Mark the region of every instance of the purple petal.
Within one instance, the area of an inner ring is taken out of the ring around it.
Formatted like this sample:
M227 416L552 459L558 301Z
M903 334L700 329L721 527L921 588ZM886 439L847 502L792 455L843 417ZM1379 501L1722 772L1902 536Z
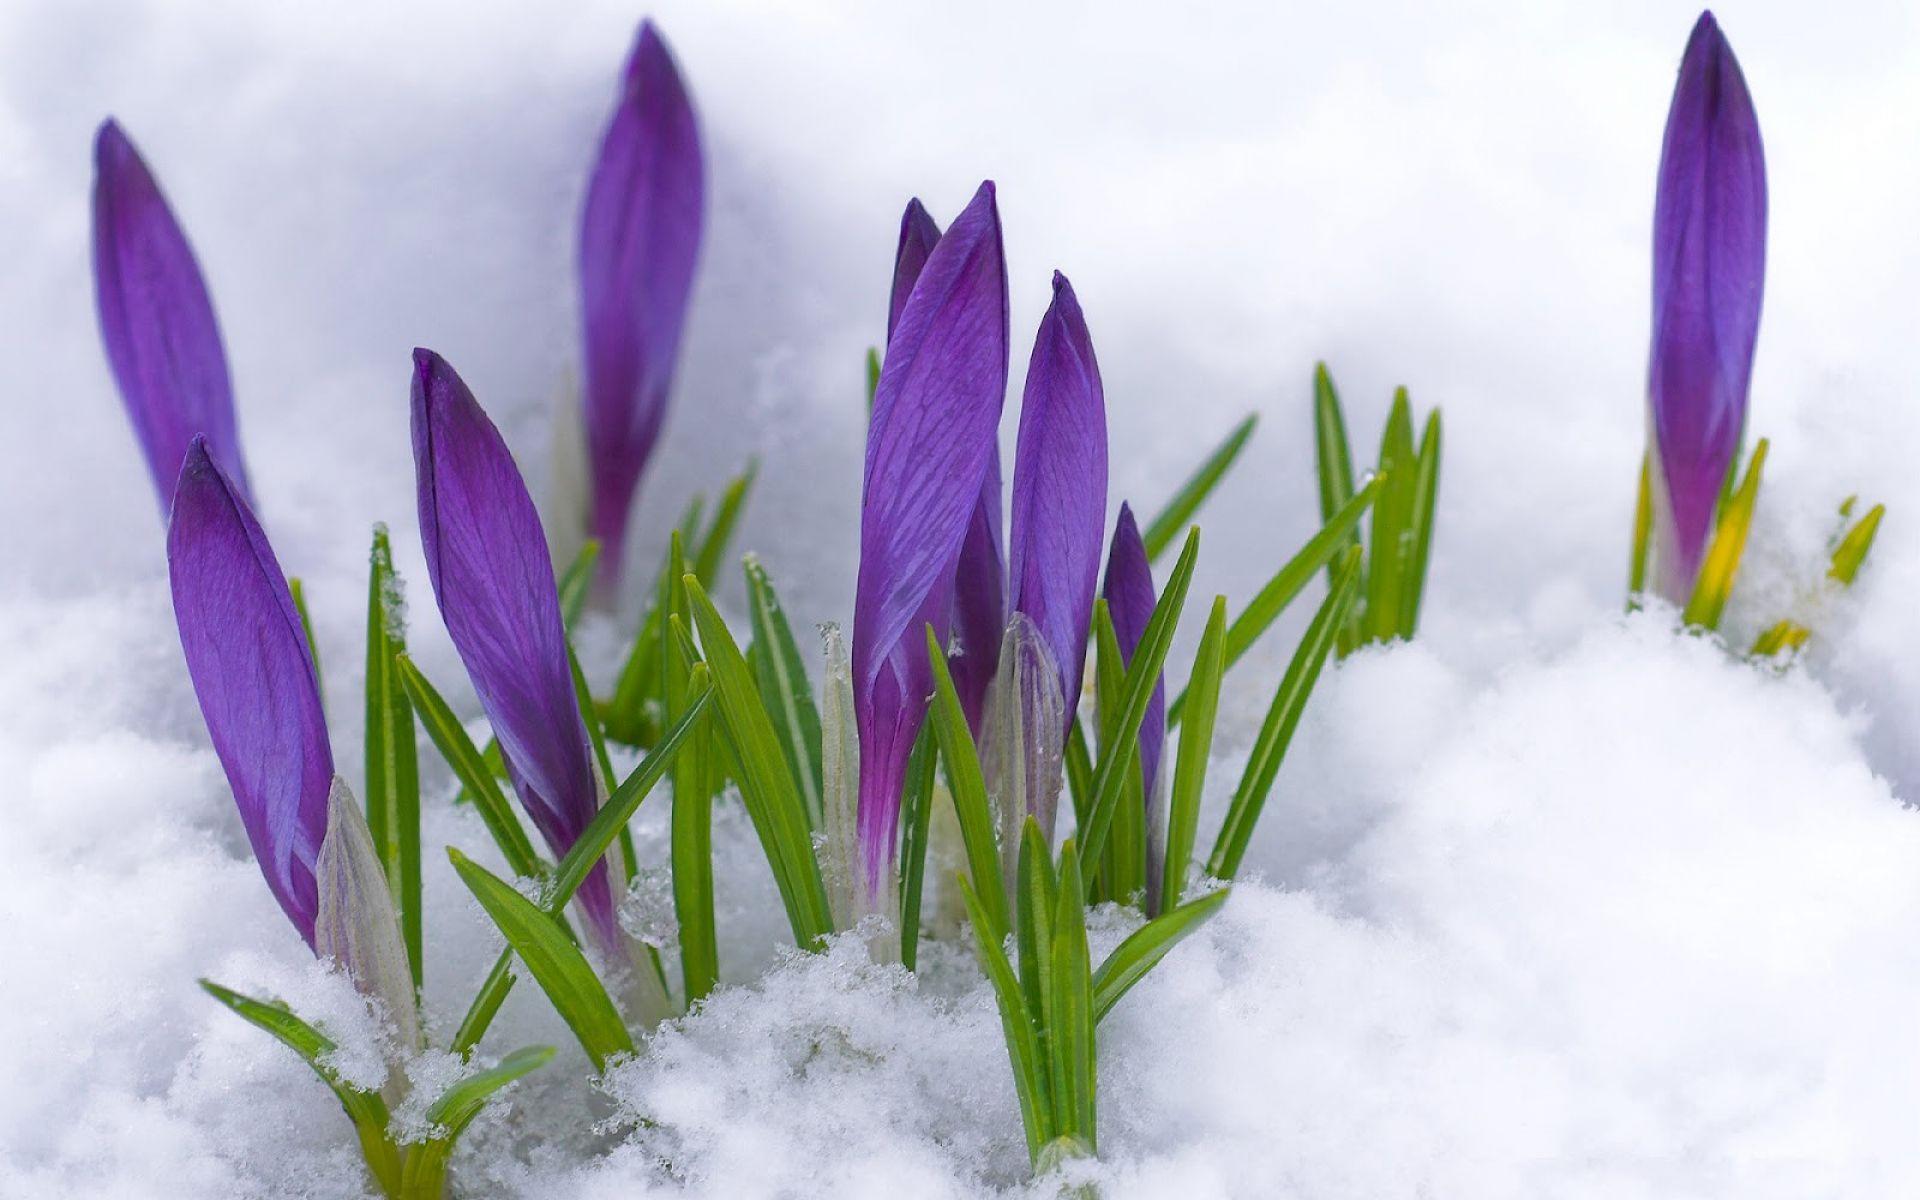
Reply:
M1007 624L1005 570L1003 562L1001 504L1002 480L997 442L956 563L952 587L952 619L959 650L950 660L950 669L960 702L976 737L980 736L987 691L998 668L1001 645Z
M931 687L921 624L930 623L945 637L953 572L992 459L1008 369L1008 311L1003 249L993 184L985 182L929 257L902 311L886 355L868 433L853 641L853 684L861 744L860 821L870 891L877 891L893 855L904 764L927 707Z
M1020 421L1012 499L1010 562L1013 609L1029 617L1047 642L1059 670L1069 728L1076 712L1100 556L1107 489L1107 441L1102 384L1084 318L1069 281L1056 271L1053 301L1040 325L1029 366Z
M315 867L325 835L333 761L310 648L279 563L239 489L212 458L206 437L193 437L188 444L174 497L168 535L168 559L174 610L189 673L214 748L226 774L254 855L276 899L311 948L318 906Z
M617 583L632 500L662 423L683 329L703 225L704 171L695 114L673 58L651 20L642 24L623 76L616 109L605 131L585 201L579 247L585 355L584 412L592 486L590 532L602 542L600 566L602 584Z
M141 446L164 514L192 438L204 434L212 457L242 500L252 503L239 447L228 368L210 298L191 248L148 167L115 121L108 119L96 132L93 200L93 262L97 311L109 364Z
M1741 70L1711 13L1696 23L1682 62L1668 118L1660 166L1654 228L1654 304L1649 390L1665 520L1660 558L1662 592L1677 603L1686 602L1711 532L1715 508L1742 432L1763 293L1767 204L1764 158L1757 120Z
M588 737L573 685L555 580L545 536L527 488L499 432L449 364L431 351L416 349L411 401L420 526L428 571L443 619L500 745L512 781L530 818L555 855L564 855L598 810L599 796ZM604 863L581 890L582 903L605 937L618 935Z
M1129 665L1158 600L1146 549L1130 507L1123 502L1112 539L1102 591L1107 603L1123 658ZM1139 735L1144 791L1150 796L1153 791L1165 736L1165 674L1157 681Z
M912 289L925 263L941 236L941 230L918 199L910 199L902 217L890 301L887 336L890 343Z
M997 443L954 570L952 619L958 633L959 651L950 665L956 689L975 736L980 734L987 689L995 674L1006 619L1005 578L1002 524L1002 476ZM910 200L902 216L890 302L888 337L890 342L901 314L929 255L942 237L940 229L917 198Z

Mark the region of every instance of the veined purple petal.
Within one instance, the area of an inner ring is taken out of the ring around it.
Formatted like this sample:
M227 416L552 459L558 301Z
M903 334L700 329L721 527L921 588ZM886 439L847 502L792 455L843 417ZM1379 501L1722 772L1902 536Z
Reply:
M1659 172L1654 228L1653 315L1649 391L1661 497L1660 590L1677 604L1686 602L1712 529L1715 509L1742 433L1764 284L1767 199L1763 150L1757 119L1741 69L1711 13L1703 13L1689 38L1669 112Z
M191 679L214 748L227 777L254 854L272 893L308 945L313 947L318 898L315 871L326 829L333 760L311 652L283 573L265 536L236 485L214 461L205 436L188 441L174 497L168 535L169 574L177 626Z
M902 214L890 300L887 334L890 343L903 310L924 265L941 236L939 227L918 199L913 197Z
M147 165L116 122L109 118L96 131L93 201L93 267L98 317L109 364L145 456L163 514L167 511L190 442L196 434L207 437L209 452L241 499L252 503L238 441L228 366L208 292L191 248Z
M1059 670L1069 729L1076 713L1101 550L1107 487L1107 439L1103 392L1097 363L1081 309L1068 279L1055 272L1053 301L1040 324L1029 366L1020 421L1012 495L1010 562L1013 608L1033 622L1047 642Z
M500 745L512 783L533 823L556 856L565 854L598 810L599 796L588 737L573 684L553 569L544 533L530 495L501 435L449 364L431 351L416 349L411 398L411 424L417 479L419 521L428 571L443 619ZM618 944L612 894L603 862L581 890L582 905L609 946Z
M1124 661L1130 663L1158 600L1146 549L1130 507L1123 501L1111 543L1102 589ZM1152 796L1166 733L1164 673L1155 686L1139 735L1144 791Z
M988 470L956 564L953 585L952 621L958 634L959 652L950 665L957 693L976 738L981 733L986 691L996 672L1006 616L1002 510L1002 477L997 440ZM924 264L941 237L940 229L917 198L910 200L902 216L890 302L888 329L889 342Z
M601 541L600 578L605 587L617 583L633 497L661 427L684 324L703 227L704 170L695 112L666 43L649 19L642 24L622 78L617 105L605 131L586 195L579 246L585 361L584 415L591 477L590 532Z
M853 683L861 756L859 819L870 892L877 892L893 856L903 772L932 690L921 625L931 622L943 638L948 626L953 571L990 465L1008 370L1008 311L1003 249L993 184L985 182L930 255L899 317L880 376L867 441L853 640Z

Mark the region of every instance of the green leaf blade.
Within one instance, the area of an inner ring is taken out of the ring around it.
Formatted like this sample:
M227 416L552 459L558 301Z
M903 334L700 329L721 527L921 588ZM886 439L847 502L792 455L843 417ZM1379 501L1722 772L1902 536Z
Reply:
M1130 934L1103 962L1092 978L1094 1022L1102 1020L1126 993L1171 951L1174 946L1218 912L1228 897L1230 890L1223 888L1189 903L1174 907Z
M456 871L524 963L598 1070L603 1071L613 1056L632 1053L635 1047L616 1006L578 946L564 934L555 917L452 847L447 850Z
M1246 416L1215 448L1149 523L1142 539L1150 561L1157 560L1174 542L1234 463L1257 426L1259 417L1257 413Z

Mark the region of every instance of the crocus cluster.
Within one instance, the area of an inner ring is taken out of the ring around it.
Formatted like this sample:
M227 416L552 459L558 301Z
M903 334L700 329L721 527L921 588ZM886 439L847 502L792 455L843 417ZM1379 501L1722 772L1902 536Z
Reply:
M1702 13L1686 46L1668 116L1659 168L1653 232L1652 342L1648 381L1655 591L1676 605L1685 605L1694 589L1746 424L1751 373L1761 311L1766 259L1767 196L1764 157L1757 116L1740 66L1712 13Z
M697 513L681 522L611 700L594 700L568 637L596 561L602 596L617 587L634 495L663 424L702 236L705 178L695 113L670 52L650 21L639 28L590 177L578 241L592 544L559 576L533 498L499 430L445 358L415 349L409 391L420 543L439 612L494 737L484 752L406 654L387 533L377 530L369 592L367 814L335 768L311 630L253 507L218 325L193 252L146 165L112 120L95 141L94 268L106 355L167 516L167 564L182 649L207 729L267 888L313 955L338 966L390 1022L389 1084L379 1091L348 1086L326 1066L327 1040L287 1012L208 984L210 993L301 1052L342 1099L383 1193L418 1200L442 1196L452 1140L488 1097L551 1053L527 1050L460 1082L427 1111L433 1135L403 1147L387 1126L422 1048L416 716L469 795L520 887L453 850L453 861L508 943L449 1047L471 1055L523 963L599 1068L637 1048L631 1032L697 1005L721 980L714 900L712 806L737 800L755 829L802 951L885 913L910 968L933 797L952 806L967 869L956 882L1001 1013L1033 1162L1095 1151L1096 1026L1129 987L1225 901L1320 671L1359 646L1415 636L1440 477L1438 412L1419 437L1404 388L1390 410L1376 469L1356 487L1344 416L1324 367L1313 393L1322 527L1229 622L1225 597L1214 598L1185 686L1170 704L1164 670L1199 555L1196 529L1159 587L1153 569L1252 433L1249 417L1143 530L1126 502L1107 536L1109 465L1105 392L1087 321L1071 283L1059 272L1027 358L1007 506L998 441L1012 358L1007 274L995 185L986 181L944 232L917 199L902 214L865 452L851 650L830 625L820 703L764 565L745 563L752 639L737 638L709 596L747 487L743 477L702 534ZM1658 592L1692 610L1710 577L1724 600L1765 450L1729 495L1745 417L1765 266L1766 186L1758 127L1740 69L1710 13L1689 40L1666 129L1658 188L1645 523ZM1196 858L1196 836L1223 676L1323 570L1329 585L1275 688L1210 856ZM673 789L669 856L684 986L620 920L635 848L608 853L650 788L669 778ZM1136 902L1146 920L1095 969L1083 921L1088 900ZM1876 507L1836 550L1834 578L1850 581L1880 519ZM622 780L609 739L647 752ZM1806 630L1783 621L1761 644L1795 646ZM1075 804L1072 836L1055 836L1063 786ZM544 861L506 796L508 787L553 862Z
M977 736L995 704L1019 706L1022 696L990 697L1010 620L1035 635L1012 642L1040 659L1041 670L1005 677L1059 698L1050 741L1064 739L1077 705L1100 558L1107 491L1107 444L1103 387L1086 323L1071 284L1059 273L1029 359L1017 441L1008 545L1003 555L998 431L1009 369L1008 295L995 185L987 181L943 235L916 200L905 210L896 258L887 347L875 394L866 452L852 653L852 686L860 749L859 824L868 893L877 899L891 882L906 761L925 717L932 683L924 650L926 628L951 645L955 686ZM1030 809L1050 826L1057 779L1045 796L1029 794Z

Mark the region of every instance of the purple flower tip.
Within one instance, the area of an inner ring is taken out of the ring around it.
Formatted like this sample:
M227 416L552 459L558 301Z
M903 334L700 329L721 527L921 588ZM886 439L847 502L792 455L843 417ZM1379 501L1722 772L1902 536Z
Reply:
M252 500L240 454L228 368L212 304L192 249L150 170L116 121L110 118L100 125L94 143L95 176L92 199L92 252L97 313L109 365L139 442L164 516L191 439L204 434L212 456L241 498Z
M1653 312L1649 380L1652 431L1657 464L1658 589L1677 603L1685 603L1712 530L1715 510L1744 427L1764 283L1767 203L1764 156L1756 114L1740 66L1710 11L1697 21L1684 54L1670 108L1660 162L1654 226Z
M931 684L922 627L931 623L944 640L952 607L954 572L992 462L1008 367L1008 307L1002 239L993 186L985 182L926 259L895 324L876 392L866 451L852 653L853 689L861 758L859 825L870 894L877 894L894 856L901 783L908 754L925 714Z
M214 458L204 435L188 440L174 493L167 543L173 606L188 670L213 746L227 776L253 852L276 900L311 948L318 909L316 865L325 833L333 764L314 665L300 619L276 557L240 490Z
M605 130L587 190L579 242L585 372L583 399L591 488L590 532L602 542L600 570L603 587L617 583L632 499L662 424L685 321L703 227L704 169L695 112L667 44L650 20L643 22L622 76L615 108Z
M903 212L899 233L889 311L887 335L890 342L906 303L925 263L941 236L941 230L918 198L912 198Z
M1106 600L1122 656L1130 664L1158 600L1146 549L1130 506L1123 501L1110 547L1102 592ZM1150 803L1165 738L1165 686L1163 673L1155 687L1138 736L1144 789Z
M1002 507L1002 472L996 439L987 472L955 566L951 617L959 648L950 666L958 695L975 735L981 733L986 693L996 671L1006 618ZM910 200L902 216L891 292L888 331L889 341L929 255L941 237L941 230L917 198Z
M599 796L588 736L574 689L551 559L535 506L502 436L450 365L435 352L415 349L411 402L419 522L429 576L446 627L501 747L511 781L533 823L556 855L564 855L598 810ZM603 865L581 890L582 903L603 938L618 939L611 891Z
M1055 272L1053 301L1041 323L1030 360L1022 407L1012 493L1010 564L1013 609L1027 616L1039 630L1059 668L1068 729L1076 712L1102 544L1107 490L1107 436L1102 382L1084 316L1067 277Z

